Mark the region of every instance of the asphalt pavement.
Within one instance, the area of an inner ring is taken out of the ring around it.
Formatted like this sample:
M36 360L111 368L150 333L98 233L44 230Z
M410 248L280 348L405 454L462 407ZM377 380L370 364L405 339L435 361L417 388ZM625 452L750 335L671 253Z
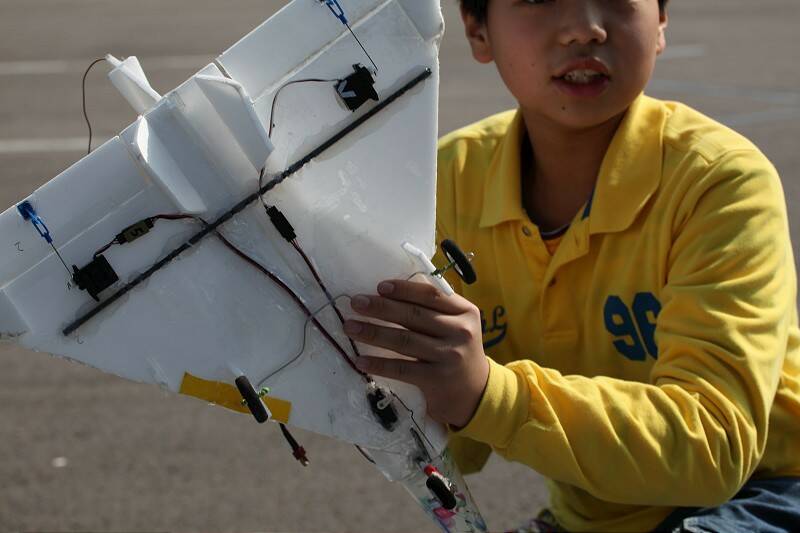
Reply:
M0 344L0 531L436 531L401 488L388 482L349 446L304 432L297 433L313 462L303 469L292 458L276 426L257 426L250 418L151 387L132 383L68 361ZM157 91L167 92L286 3L274 0L0 0L0 209L14 204L81 157L88 137L81 111L81 75L92 60L107 53L138 56ZM800 243L800 76L796 33L800 20L798 0L672 0L667 53L660 59L649 94L683 101L744 133L768 155L782 175L795 241ZM462 34L455 0L443 0L448 30L442 45L441 134L514 104L492 67L473 62ZM541 477L524 467L494 457L483 472L469 478L471 488L493 531L514 527L536 513L548 498ZM88 77L87 102L97 139L112 137L136 117L98 68Z

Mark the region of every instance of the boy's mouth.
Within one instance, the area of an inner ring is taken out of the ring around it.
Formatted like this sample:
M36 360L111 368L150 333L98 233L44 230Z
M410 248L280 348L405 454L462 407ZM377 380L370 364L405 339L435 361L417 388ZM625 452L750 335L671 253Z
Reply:
M553 76L553 82L559 90L570 97L585 98L594 98L604 93L609 86L611 78L609 69L603 61L595 57L579 57L566 62Z
M563 76L556 78L572 84L586 85L609 79L608 76L604 73L589 69L577 69L569 72Z
M609 85L611 79L608 74L594 70L585 68L572 70L561 76L553 78L555 86L562 92L570 97L585 98L591 98L599 96L605 92Z

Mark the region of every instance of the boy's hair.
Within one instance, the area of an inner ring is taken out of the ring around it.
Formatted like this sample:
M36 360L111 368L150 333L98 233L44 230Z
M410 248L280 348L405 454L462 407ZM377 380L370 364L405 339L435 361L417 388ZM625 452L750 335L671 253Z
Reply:
M459 0L460 4L465 11L475 17L477 20L482 22L486 20L488 4L490 0ZM659 9L663 12L668 1L669 0L658 0Z

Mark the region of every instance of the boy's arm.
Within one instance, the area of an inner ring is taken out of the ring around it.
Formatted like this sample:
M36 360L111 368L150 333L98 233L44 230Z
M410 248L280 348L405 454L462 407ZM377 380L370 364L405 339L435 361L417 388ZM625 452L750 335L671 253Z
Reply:
M566 376L526 360L504 366L492 363L486 389L475 416L459 434L485 442L509 459L523 462L547 477L585 490L598 498L619 503L651 505L712 506L728 500L752 474L763 454L771 405L781 373L796 297L796 279L782 191L775 170L756 152L733 153L700 178L704 182L683 225L673 243L662 311L656 320L659 355L648 384L602 377Z
M781 373L790 325L795 315L796 279L783 196L775 170L758 152L737 151L702 172L694 196L683 199L680 226L675 228L656 336L660 354L647 384L604 377L566 376L526 360L503 366L487 361L481 349L479 316L464 298L431 294L430 285L397 282L398 294L364 298L370 303L359 312L403 325L406 329L387 328L363 323L353 338L414 357L416 361L361 357L357 364L366 371L420 385L433 417L457 426L468 423L457 435L484 442L509 459L525 463L551 479L578 487L601 499L618 503L670 506L707 506L727 501L749 477L760 461L765 446L769 413Z

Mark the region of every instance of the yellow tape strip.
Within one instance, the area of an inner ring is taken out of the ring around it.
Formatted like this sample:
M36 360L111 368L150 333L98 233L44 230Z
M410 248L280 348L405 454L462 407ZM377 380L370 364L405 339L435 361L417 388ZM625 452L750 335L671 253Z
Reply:
M237 388L233 385L222 382L204 380L185 372L179 393L198 398L223 407L242 413L250 414L249 409L241 404L242 398ZM291 407L291 402L266 395L263 400L271 412L273 419L283 423L288 423Z

